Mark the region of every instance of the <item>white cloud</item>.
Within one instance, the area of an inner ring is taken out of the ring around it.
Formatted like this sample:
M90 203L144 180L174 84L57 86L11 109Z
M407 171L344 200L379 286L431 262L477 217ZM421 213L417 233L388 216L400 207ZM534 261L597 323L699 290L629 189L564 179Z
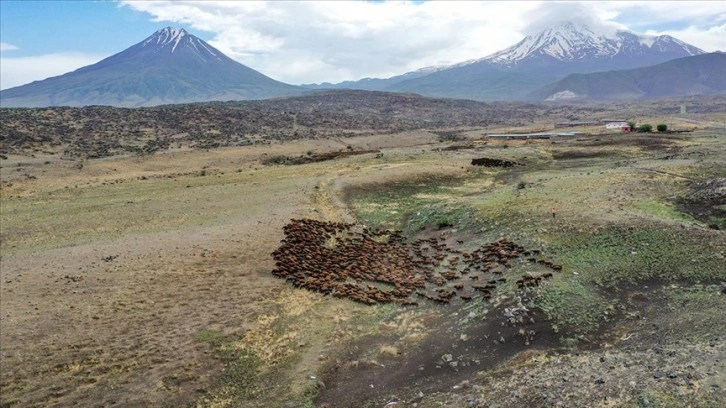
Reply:
M627 29L621 24L609 20L618 14L603 8L595 2L578 3L566 2L549 2L545 3L540 3L537 8L528 14L527 22L524 30L526 34L533 35L547 28L562 22L570 22L584 25L598 32L609 33L613 34L618 30Z
M210 2L206 1L174 2L169 1L141 2L130 1L122 4L135 10L149 13L155 21L187 24L195 29L215 33L210 43L238 61L276 79L295 84L326 81L335 82L366 77L384 77L399 74L430 65L450 64L488 55L521 40L524 16L538 4L530 2L448 2L436 1L420 3L400 2L325 1L275 2Z
M12 44L7 43L3 42L0 42L0 52L11 51L19 49L18 47Z
M21 57L6 57L3 55L0 59L0 89L5 89L25 84L37 80L41 80L50 77L60 75L79 68L99 61L106 56L77 53L58 53L35 56Z
M634 31L652 35L669 35L679 39L709 52L721 50L726 52L726 2L708 1L667 1L663 2L638 1L634 2L607 2L603 4L610 12L614 13L617 19L626 23Z
M649 30L644 33L651 35L669 35L691 44L696 45L700 48L708 52L717 51L722 51L726 52L726 23L721 25L706 28L690 26L686 28L678 30Z
M617 20L625 22L635 30L645 27L656 25L673 24L699 26L707 26L726 22L726 2L720 1L665 1L661 2L643 1L629 1L625 2L597 2L598 6L615 14Z
M450 64L483 57L512 45L528 34L560 21L574 20L602 30L627 29L645 31L659 23L694 22L690 28L672 31L673 35L708 51L726 47L718 47L720 31L713 29L726 21L723 2L544 2L540 1L518 2L427 1L420 3L397 1L376 2L352 1L241 2L223 1L122 1L123 6L150 14L156 22L185 23L198 30L214 33L210 43L236 60L276 79L295 84L326 81L333 82L370 77L386 77L433 65Z

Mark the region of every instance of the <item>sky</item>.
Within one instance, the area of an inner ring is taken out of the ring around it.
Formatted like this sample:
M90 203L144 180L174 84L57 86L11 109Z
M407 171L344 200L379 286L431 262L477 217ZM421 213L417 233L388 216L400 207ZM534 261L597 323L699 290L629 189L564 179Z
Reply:
M369 77L385 78L426 67L452 64L484 57L515 44L527 35L562 21L582 22L604 31L625 29L641 34L670 35L709 52L726 49L726 1L661 1L565 2L543 1L518 2L480 1L200 1L64 1L0 0L0 90L62 74L96 62L136 44L165 26L181 27L243 64L277 80L292 84L338 82Z

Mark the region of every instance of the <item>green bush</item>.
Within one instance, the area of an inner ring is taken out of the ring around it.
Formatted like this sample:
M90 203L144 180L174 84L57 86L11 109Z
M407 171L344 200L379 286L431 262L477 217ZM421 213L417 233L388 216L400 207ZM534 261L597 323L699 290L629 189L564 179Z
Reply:
M454 142L462 140L462 139L459 135L459 134L452 132L441 132L443 133L439 133L439 142Z
M657 131L659 132L663 132L667 130L667 125L665 124L661 124L657 125Z
M455 224L453 224L453 220L448 217L443 217L436 220L436 224L438 229L442 229L451 227Z
M648 133L652 132L653 129L652 125L648 124L644 124L640 126L639 131L639 132L644 133Z

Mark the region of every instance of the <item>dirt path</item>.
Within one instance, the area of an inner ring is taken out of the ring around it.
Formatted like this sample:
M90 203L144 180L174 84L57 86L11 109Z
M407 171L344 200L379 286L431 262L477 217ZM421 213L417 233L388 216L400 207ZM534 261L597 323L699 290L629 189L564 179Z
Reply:
M1 391L3 404L27 406L112 405L135 406L186 405L213 393L223 367L210 344L199 340L200 333L212 331L233 338L243 338L248 331L259 326L258 317L275 311L285 283L269 274L274 265L270 255L282 237L282 228L292 217L352 221L352 217L338 196L345 183L357 180L377 180L385 175L380 166L365 165L362 170L354 161L371 161L368 157L304 166L263 167L256 161L268 154L301 154L312 146L298 143L288 146L163 154L144 159L132 158L105 159L86 163L82 170L63 163L24 168L32 177L18 177L3 189L5 215L3 241L0 275ZM40 213L58 229L55 240L16 221L24 217L34 217ZM327 334L301 353L300 371L314 371ZM329 319L341 314L338 304L321 305L319 318ZM385 165L401 176L418 169ZM76 197L80 209L71 211L65 197ZM138 223L138 219L149 219L148 225ZM97 232L113 228L114 234ZM418 141L403 139L404 144Z

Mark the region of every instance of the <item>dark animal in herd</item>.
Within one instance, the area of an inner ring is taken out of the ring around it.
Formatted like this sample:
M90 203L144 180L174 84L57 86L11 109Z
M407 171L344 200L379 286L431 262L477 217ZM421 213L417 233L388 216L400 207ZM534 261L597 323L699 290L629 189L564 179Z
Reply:
M414 306L418 304L409 298L415 295L434 302L445 304L457 297L463 301L473 300L476 291L485 299L490 299L498 283L506 282L506 278L488 279L486 285L475 285L471 283L489 272L490 276L503 274L500 267L509 268L511 260L535 254L539 255L539 251L529 251L512 241L505 239L487 243L470 253L448 247L442 237L406 242L401 231L373 230L356 224L329 222L307 219L293 219L283 229L285 236L279 248L272 253L276 266L272 274L291 282L294 286L341 298L347 298L366 304L398 302L403 305ZM517 282L518 287L523 288L541 280L552 277L552 273L546 273L535 278L526 275ZM536 262L553 270L561 270L561 266L531 257L527 261ZM464 274L471 274L468 281L461 280Z

